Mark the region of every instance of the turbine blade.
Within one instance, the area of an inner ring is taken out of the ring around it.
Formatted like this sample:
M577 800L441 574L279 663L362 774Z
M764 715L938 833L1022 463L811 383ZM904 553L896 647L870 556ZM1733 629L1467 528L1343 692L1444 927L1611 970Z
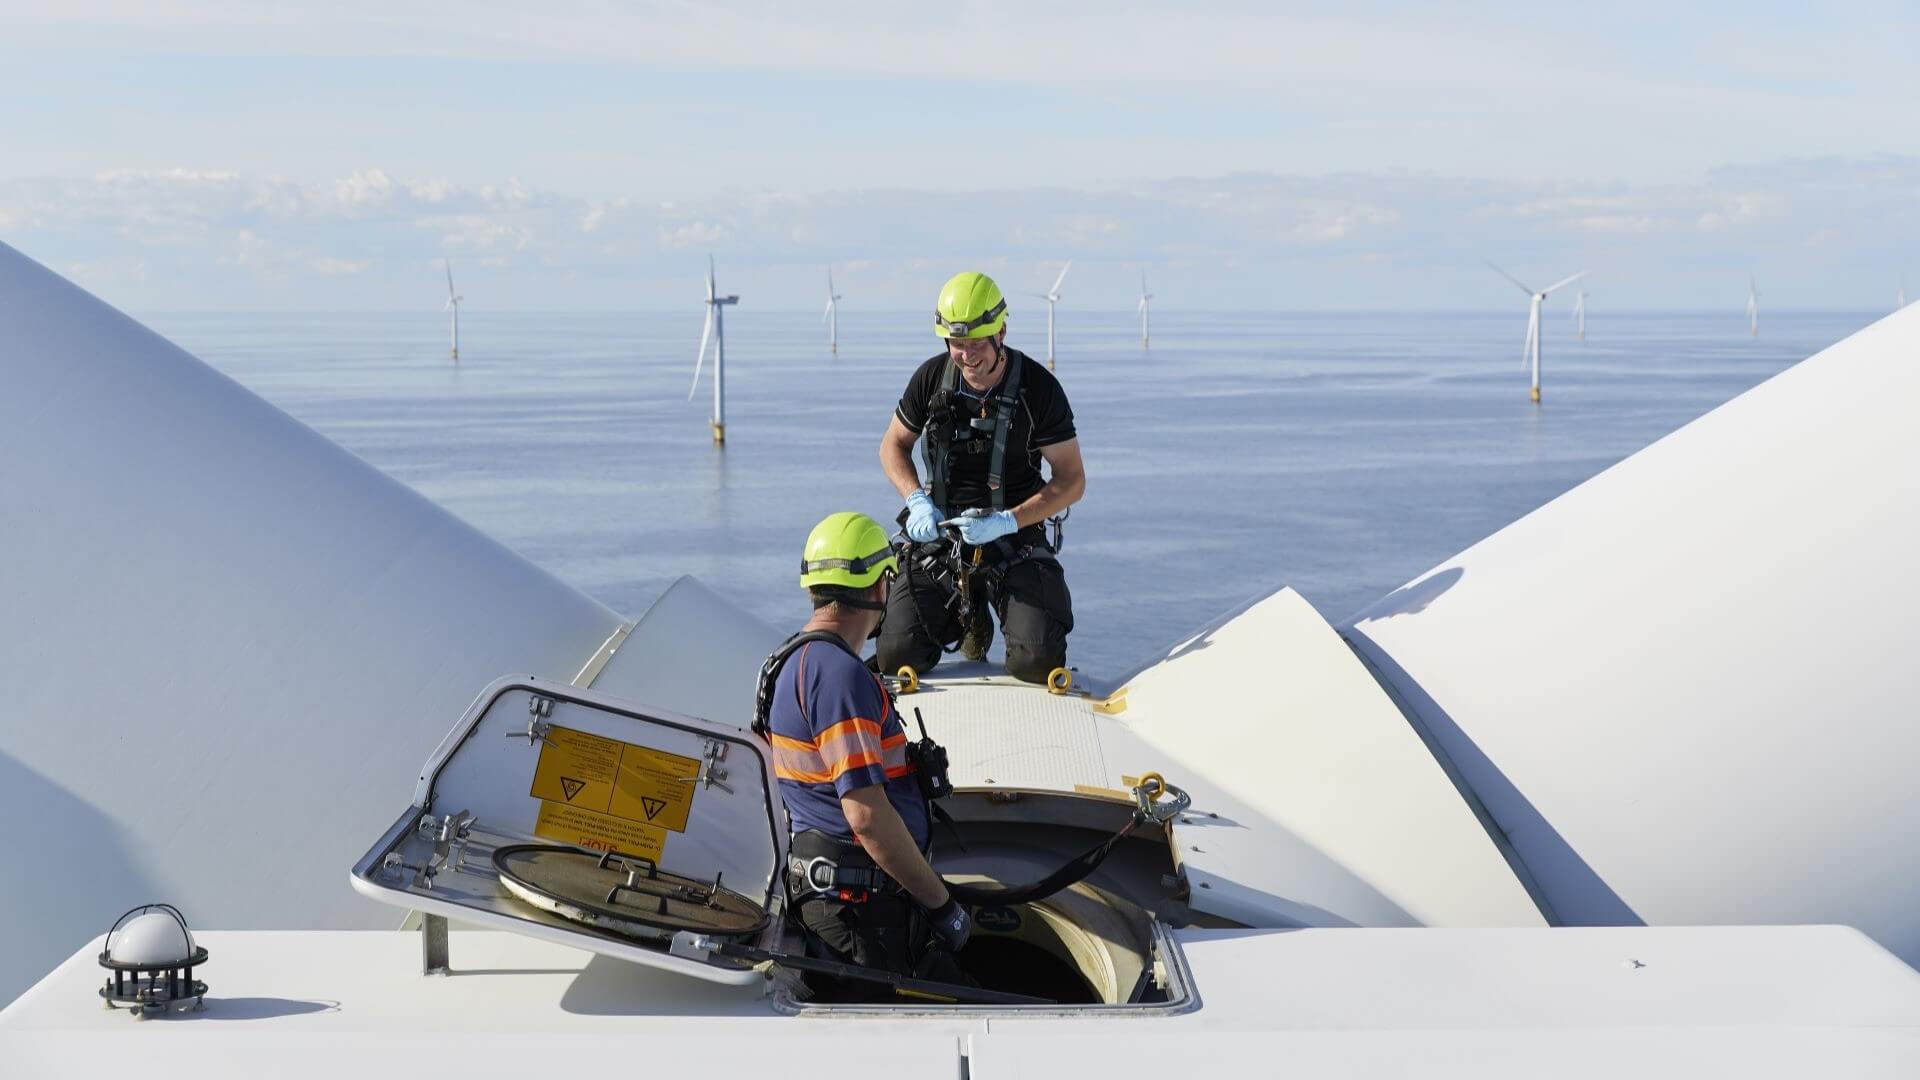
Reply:
M1072 260L1069 260L1063 268L1052 287L1049 291L1049 295L1056 298L1060 288L1072 265Z
M1576 281L1585 276L1589 271L1583 270L1560 281L1541 291L1544 293L1550 293Z
M1533 295L1534 290L1517 279L1489 260L1484 260L1489 267L1514 284L1529 296Z
M453 280L451 274L450 259L445 260L446 273L449 292L451 298L455 292Z
M830 316L833 311L834 305L834 299L830 297L823 310L822 321L825 322Z
M691 401L698 388L704 362L704 357L713 327L714 318L713 314L714 308L709 304L707 318L704 328L692 383L687 400Z
M707 298L710 304L716 298L717 293L713 258L710 254L709 259L709 274L707 280Z

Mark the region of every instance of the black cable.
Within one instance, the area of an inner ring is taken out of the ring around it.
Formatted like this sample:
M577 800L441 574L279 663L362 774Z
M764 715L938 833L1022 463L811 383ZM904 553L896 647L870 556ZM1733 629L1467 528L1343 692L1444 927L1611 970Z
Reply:
M988 887L948 883L948 892L965 903L980 905L1010 905L1030 902L1048 897L1081 881L1102 863L1114 846L1143 822L1137 812L1122 829L1044 878L1025 885Z

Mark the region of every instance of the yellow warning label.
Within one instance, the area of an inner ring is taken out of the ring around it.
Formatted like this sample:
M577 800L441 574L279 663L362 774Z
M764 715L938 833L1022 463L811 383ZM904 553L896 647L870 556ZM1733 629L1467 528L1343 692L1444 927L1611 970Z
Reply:
M556 725L550 728L547 737L550 741L543 744L530 794L537 798L603 812L608 811L624 743Z
M590 848L657 858L664 843L665 830L686 831L700 765L698 760L554 725L549 730L538 760L530 794L543 801L535 834Z
M686 829L700 764L698 760L626 744L620 757L618 778L614 786L609 811L615 815L681 832Z
M658 860L662 853L667 833L659 828L557 802L543 801L534 831L537 836L597 851L611 851Z

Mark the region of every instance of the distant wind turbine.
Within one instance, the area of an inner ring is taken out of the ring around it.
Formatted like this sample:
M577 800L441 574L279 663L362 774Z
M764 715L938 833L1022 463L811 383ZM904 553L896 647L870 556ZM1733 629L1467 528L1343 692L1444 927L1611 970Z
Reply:
M1585 303L1587 293L1583 288L1578 290L1573 313L1577 328L1579 340L1584 343L1586 310Z
M829 326L829 341L831 351L837 356L837 301L843 297L835 292L830 263L827 270L828 297L823 317Z
M725 437L724 392L724 327L723 310L725 306L738 304L738 295L721 296L717 294L713 262L710 255L706 292L707 315L688 400L691 401L698 387L709 339L716 342L716 362L714 380L714 401L711 427L714 443L723 446Z
M451 273L450 259L445 259L448 290L448 300L442 309L451 312L451 357L457 363L459 356L458 318L458 306L464 298L456 294Z
M1541 340L1543 328L1541 321L1542 305L1549 294L1584 277L1587 272L1583 270L1541 290L1534 290L1488 260L1487 265L1528 294L1531 300L1529 321L1523 359L1528 363L1531 373L1531 400L1537 404L1541 399Z
M1030 294L1048 302L1048 342L1047 359L1049 370L1055 369L1055 355L1054 306L1060 298L1059 288L1072 264L1070 259L1063 268L1050 290L1045 294Z
M1750 336L1757 338L1757 319L1758 315L1757 292L1757 286L1754 280L1750 276L1750 290L1747 311L1750 322Z
M1898 304L1896 310L1904 309L1908 303L1907 295L1905 288L1904 277L1902 277L1898 296Z
M1141 294L1138 306L1138 310L1141 320L1141 337L1143 350L1149 349L1149 304L1152 297L1148 291L1145 271L1141 276Z

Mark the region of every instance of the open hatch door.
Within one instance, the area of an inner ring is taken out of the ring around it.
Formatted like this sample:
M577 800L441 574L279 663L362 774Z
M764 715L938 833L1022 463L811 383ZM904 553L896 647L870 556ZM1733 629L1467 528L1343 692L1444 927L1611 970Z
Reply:
M751 968L670 956L668 942L680 930L752 945L774 932L783 832L770 762L755 738L739 728L670 713L642 711L587 690L528 676L503 678L485 689L423 768L412 802L352 870L353 887L372 899L473 925L508 930L712 981L745 985L761 978Z

